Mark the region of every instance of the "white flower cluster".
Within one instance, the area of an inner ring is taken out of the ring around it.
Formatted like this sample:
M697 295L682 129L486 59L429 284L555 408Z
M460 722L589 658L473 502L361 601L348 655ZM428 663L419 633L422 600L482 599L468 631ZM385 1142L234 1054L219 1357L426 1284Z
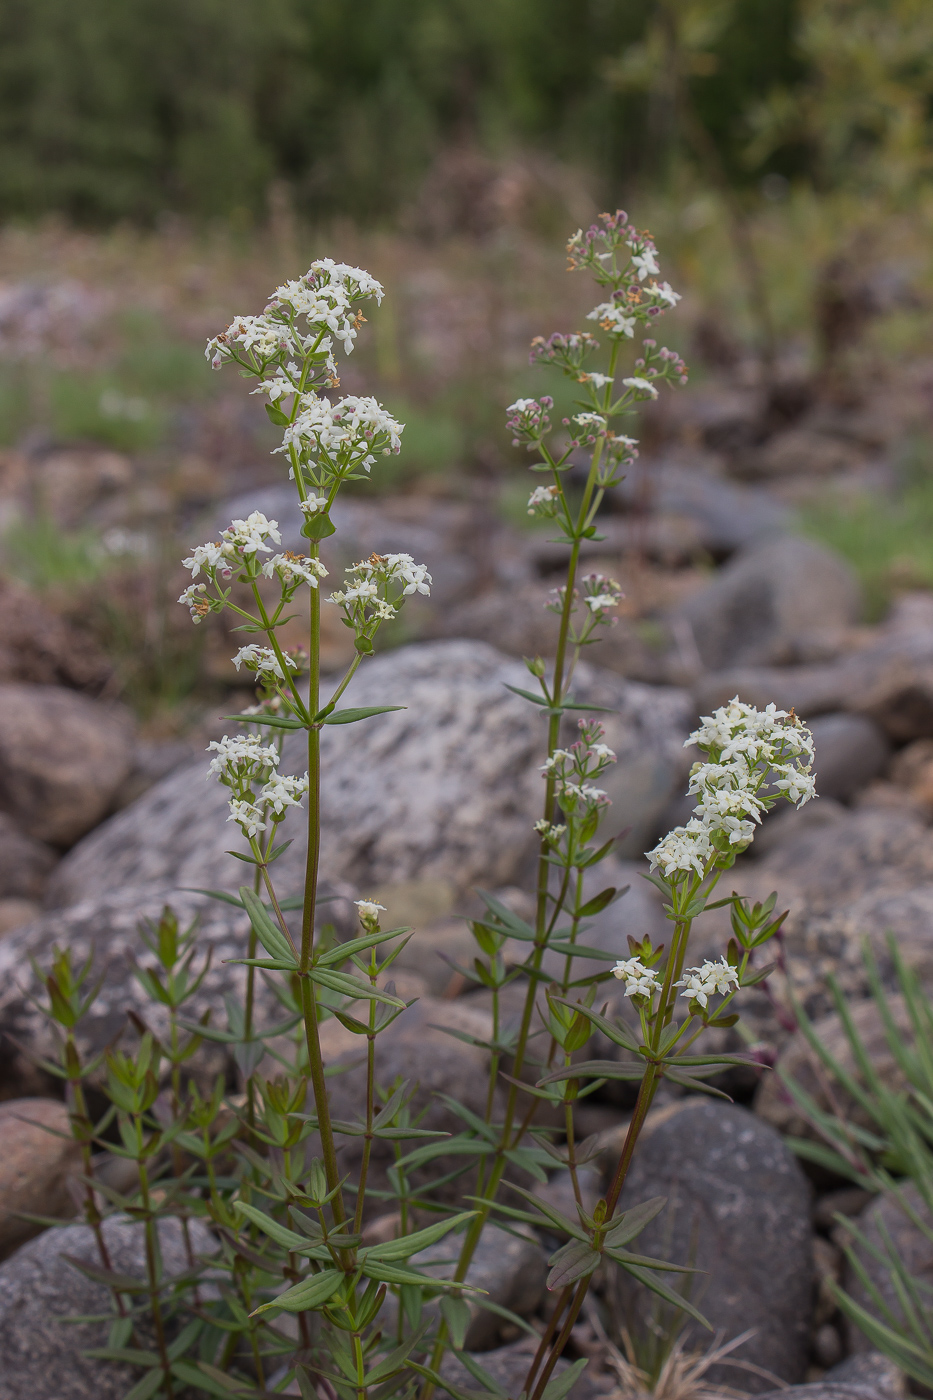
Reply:
M184 567L190 569L193 579L197 577L202 568L210 575L217 569L224 578L229 578L235 568L241 567L246 560L260 552L271 553L271 547L265 542L270 539L275 543L282 543L277 520L268 520L261 511L254 511L245 519L234 520L230 527L221 532L221 542L210 542L193 548L191 555L182 561ZM189 602L183 594L179 601Z
M715 994L725 995L731 990L738 987L737 971L723 957L718 961L705 961L701 966L686 969L683 977L673 985L683 988L681 996L697 1001L701 1007L706 1008L709 997Z
M397 608L389 600L390 591L397 601L415 593L429 596L432 577L424 564L417 564L408 553L397 553L384 556L375 554L351 566L347 571L349 579L348 586L333 593L328 600L341 606L360 626L370 619L366 611L380 621L389 621L397 615Z
M597 321L603 329L613 336L618 337L633 338L637 319L634 315L627 314L626 309L622 303L613 300L598 304L591 312L587 314L587 319Z
M568 749L556 748L540 769L543 777L554 781L557 800L562 810L570 817L585 816L595 809L609 804L609 798L605 791L593 785L592 780L599 777L616 759L615 753L602 741L603 728L596 722L580 720L581 738Z
M274 822L282 819L288 807L299 806L308 786L308 775L290 777L276 772L280 759L279 750L273 745L264 745L259 735L245 734L210 742L208 749L216 754L209 765L208 776L215 776L234 793L228 803L229 810L228 821L235 821L249 839L268 828L265 818L271 817ZM253 790L261 781L263 785L256 796Z
M612 969L613 976L624 982L626 998L638 995L650 997L653 993L661 990L661 983L654 971L645 966L639 958L633 957L627 960L619 960Z
M384 455L400 452L402 425L372 397L347 396L333 404L325 397L314 394L306 394L301 397L300 410L294 421L285 429L282 447L274 450L287 453L292 448L302 457L324 458L324 464L333 468L338 465L342 468L361 466L368 472L377 460L371 449L377 449Z
M271 579L274 575L278 576L287 589L305 582L312 588L317 588L319 579L327 576L328 571L320 560L286 551L274 555L263 564L261 573Z
M584 591L584 603L594 618L600 622L608 621L605 614L617 608L624 596L619 585L615 580L597 573L584 575L581 581Z
M238 316L223 333L208 342L206 354L215 369L226 361L240 359L238 347L250 357L255 368L289 356L292 360L313 351L324 358L330 371L334 368L331 353L333 341L339 341L346 355L351 353L362 317L355 303L372 296L380 303L384 292L381 284L363 270L328 259L315 261L305 276L278 287L262 316ZM276 376L263 386L273 401L292 390L299 374L295 364L289 364L284 388L282 376ZM304 334L295 327L295 317L304 317L308 325Z
M665 836L648 855L652 869L660 868L665 878L694 872L702 877L718 855L730 849L744 849L752 840L762 814L779 796L801 805L816 795L812 772L813 736L793 715L770 705L762 711L735 699L701 720L701 725L687 740L684 747L695 744L708 755L709 761L695 764L691 772L688 791L699 798L693 819Z
M255 644L248 644L240 649L232 660L238 672L243 664L250 670L256 672L259 677L271 676L281 681L285 680L286 676L273 649ZM299 663L290 655L283 653L285 664L289 671L298 671Z

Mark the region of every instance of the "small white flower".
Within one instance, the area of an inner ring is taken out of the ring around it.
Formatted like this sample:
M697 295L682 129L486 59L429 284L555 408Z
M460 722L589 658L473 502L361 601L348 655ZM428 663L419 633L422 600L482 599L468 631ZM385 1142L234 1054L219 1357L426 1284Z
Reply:
M618 303L610 301L599 304L587 315L587 319L598 321L601 326L611 334L633 338L636 324L636 317L625 314L622 308Z
M624 961L617 961L612 970L613 976L625 983L625 997L638 995L650 996L655 992L660 990L662 985L654 971L646 967L639 958L633 957Z
M725 995L732 989L738 986L738 978L736 970L723 957L719 962L706 961L701 966L686 969L683 977L673 985L684 988L680 996L697 1001L702 1008L707 1006L709 997L715 994Z
M239 824L247 837L255 837L258 832L266 829L266 825L262 820L262 814L256 806L246 801L233 798L228 802L229 810L228 821L234 821Z
M649 275L657 275L660 270L653 250L649 249L640 254L634 254L631 259L632 264L642 282Z
M224 547L221 543L209 542L193 548L191 556L182 561L184 567L190 570L193 578L197 577L202 568L209 569L221 565L224 573L229 577L230 571L229 564L224 555Z
M194 624L198 625L211 610L210 601L203 596L206 592L206 585L192 583L183 592L176 601L187 606Z
M359 911L360 919L378 920L379 912L385 912L386 907L374 901L364 899L354 901Z
M585 382L591 383L595 388L600 389L614 382L612 376L596 372L587 372L584 377Z
M300 502L300 510L309 518L319 513L326 507L328 498L325 496L318 496L312 490L307 499Z
M668 282L660 284L653 282L645 289L645 295L649 296L658 301L662 301L669 307L674 307L682 299L681 294L674 291Z
M242 648L231 660L239 672L240 665L246 665L248 669L253 670L260 674L270 674L284 681L285 677L277 657L271 648L261 647L255 644L250 644ZM298 663L285 653L284 657L287 668L298 670Z
M544 513L552 514L560 493L560 488L554 484L536 487L529 496L527 513L534 516L540 507Z
M263 513L257 510L252 512L246 519L235 519L227 530L222 531L222 539L240 551L244 556L258 552L270 553L271 549L266 543L267 538L277 543L282 543L277 520L268 520Z
M308 774L306 773L301 777L291 777L275 772L261 790L259 796L259 802L266 804L278 815L283 814L287 806L300 806L302 798L308 787Z
M261 571L264 576L271 579L276 572L285 584L303 581L313 588L318 588L318 579L327 576L327 570L320 560L285 552L277 554L264 563Z
M645 396L654 399L658 399L658 388L649 380L641 377L635 376L622 379L623 384L627 387L632 389L641 396Z

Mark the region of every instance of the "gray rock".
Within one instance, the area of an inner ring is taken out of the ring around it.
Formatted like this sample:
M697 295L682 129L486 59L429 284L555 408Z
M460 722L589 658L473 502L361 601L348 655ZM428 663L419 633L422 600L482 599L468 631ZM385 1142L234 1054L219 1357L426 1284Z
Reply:
M461 891L478 881L490 888L516 879L530 856L541 795L542 722L535 708L506 689L506 683L529 688L526 668L479 642L437 642L406 647L367 662L346 692L349 705L397 703L409 708L355 724L324 729L322 768L322 867L332 878L350 880L364 893L382 884L411 880L444 880ZM173 773L83 841L56 870L47 902L67 905L96 892L142 883L213 888L237 887L243 870L225 851L236 839L227 823L227 790L206 778L206 761ZM681 780L688 704L684 691L630 684L611 674L580 666L576 695L618 710L606 716L607 739L621 759L603 785L616 800L611 817L616 829L634 823L644 834ZM283 835L297 838L277 866L278 889L289 895L303 885L304 816L290 814ZM303 772L307 764L300 735L286 740L282 771Z
M831 714L815 719L810 726L813 734L816 758L814 766L818 791L821 797L848 801L862 788L883 772L890 758L890 745L885 735L873 721L862 715Z
M13 898L30 900L41 899L47 878L60 857L52 847L26 834L12 817L0 811L0 898L6 899Z
M848 1384L867 1387L888 1400L902 1400L907 1393L907 1378L896 1364L880 1352L871 1350L854 1353L830 1368L822 1380L836 1384Z
M881 630L875 640L830 665L790 666L786 668L757 664L768 661L781 662L781 656L749 651L728 656L722 651L707 658L710 666L726 668L699 681L694 695L704 713L738 693L743 699L759 705L771 700L786 710L793 705L804 718L839 710L862 714L873 720L886 735L897 744L933 736L933 627L897 624ZM696 595L689 601L692 607L701 595Z
M776 1132L742 1108L690 1096L653 1114L639 1143L620 1203L623 1209L660 1194L668 1197L668 1206L637 1239L637 1252L695 1266L705 1272L696 1279L691 1295L714 1328L729 1339L752 1327L757 1331L734 1355L792 1383L802 1378L807 1362L812 1304L812 1259L809 1186L796 1160ZM620 1269L613 1277L624 1308L633 1319L650 1306L648 1293L636 1287ZM707 1381L735 1384L736 1370L717 1366L707 1374ZM754 1392L766 1389L767 1380L745 1372L741 1384ZM710 1337L695 1323L685 1333L693 1344L704 1346Z
M50 964L52 947L69 948L78 967L93 953L95 976L105 976L101 991L75 1032L80 1052L86 1057L99 1053L127 1024L127 1010L133 1010L160 1036L168 1029L163 1008L149 999L133 974L135 962L148 966L152 959L137 930L141 919L157 920L169 899L184 929L197 914L200 921L199 948L212 953L212 967L197 994L186 1007L193 1020L210 1009L213 1024L226 1026L223 996L231 994L243 1000L247 969L228 961L246 955L249 925L243 912L231 906L183 891L130 886L52 913L8 934L0 943L0 1082L19 1084L26 1073L16 1042L43 1056L57 1055L47 1022L30 998L45 995L33 973L30 960L34 958L42 969ZM257 1024L276 1024L285 1017L262 978L257 979ZM214 1042L204 1042L197 1061L206 1076L227 1070L227 1052ZM324 917L331 918L337 905L327 904Z
M674 516L685 517L697 526L697 544L718 558L749 547L767 537L786 531L790 518L788 510L764 490L735 483L702 468L702 461L685 465L672 461L661 461L646 467L653 509ZM634 472L615 492L627 503L635 501L639 490L638 473Z
M773 702L779 709L792 709L807 722L819 715L847 709L852 696L847 686L845 669L841 664L828 665L772 666L730 666L726 669L715 670L698 680L693 689L695 705L699 714L708 714L737 695L740 699L761 709Z
M104 705L78 693L53 686L7 686L0 686L0 805L32 839L68 847L106 816L115 795L132 766L132 727L128 712L121 707Z
M37 1400L47 1396L59 1400L121 1400L140 1374L125 1365L85 1357L84 1351L107 1344L107 1324L64 1322L66 1317L109 1313L111 1304L108 1290L61 1261L64 1253L98 1265L99 1259L93 1234L85 1225L50 1229L23 1246L0 1267L0 1400ZM143 1226L113 1217L103 1227L114 1269L144 1278ZM173 1220L160 1222L158 1238L167 1275L180 1274L189 1267L179 1225ZM217 1248L209 1231L197 1220L190 1222L194 1252L209 1256Z
M744 666L780 661L788 640L813 624L815 600L819 599L819 619L823 626L844 626L857 620L860 606L858 585L853 571L842 559L817 544L787 534L761 544L733 559L709 585L686 598L674 615L690 625L702 661L707 667Z
M67 1108L59 1101L48 1098L17 1098L0 1103L0 1135L3 1141L3 1153L0 1159L0 1257L5 1257L19 1245L39 1232L42 1226L22 1217L29 1214L66 1219L74 1214L75 1204L69 1189L69 1177L76 1177L82 1170L80 1146L72 1137Z
M894 1194L880 1197L860 1215L858 1224L868 1244L852 1240L853 1252L886 1305L895 1316L903 1316L903 1310L889 1269L884 1261L890 1245L908 1273L920 1281L921 1290L933 1284L933 1245L929 1237L933 1219L917 1187L909 1182L901 1187L903 1205ZM872 1316L879 1316L878 1308L853 1268L847 1262L843 1283L848 1293ZM872 1342L848 1319L846 1324L850 1351L857 1353L872 1351ZM915 1214L926 1226L927 1234L910 1217ZM869 1245L882 1257L876 1257Z

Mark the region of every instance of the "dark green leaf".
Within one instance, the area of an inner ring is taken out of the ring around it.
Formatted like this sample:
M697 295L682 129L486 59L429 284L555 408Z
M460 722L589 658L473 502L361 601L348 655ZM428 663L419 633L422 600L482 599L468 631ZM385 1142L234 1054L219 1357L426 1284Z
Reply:
M344 1279L343 1273L335 1269L329 1269L303 1280L269 1302L255 1309L252 1315L260 1314L273 1309L283 1309L290 1312L300 1312L319 1308L331 1298L341 1285Z
M547 1280L547 1289L552 1291L565 1287L592 1274L599 1265L601 1256L588 1241L574 1239L556 1251L549 1260L551 1267Z

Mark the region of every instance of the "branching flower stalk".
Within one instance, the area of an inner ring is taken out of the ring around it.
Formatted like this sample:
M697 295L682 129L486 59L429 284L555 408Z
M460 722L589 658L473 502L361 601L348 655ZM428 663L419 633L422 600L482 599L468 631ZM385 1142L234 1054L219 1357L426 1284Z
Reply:
M261 316L240 316L207 347L214 367L232 364L257 383L300 505L305 553L283 550L279 523L255 509L185 558L193 580L180 597L195 623L229 610L247 636L231 663L255 677L257 700L240 713L238 731L211 743L208 775L228 788L228 820L242 835L251 878L237 893L212 892L249 916L244 999L226 996L227 1026L185 1019L185 1007L207 979L210 959L197 964L197 925L181 933L170 910L143 935L150 954L136 977L159 1016L130 1015L138 1041L81 1066L72 1032L94 999L60 956L47 983L52 1018L62 1030L73 1123L85 1162L86 1214L102 1251L98 1281L110 1283L120 1314L100 1355L146 1367L132 1400L191 1393L256 1397L299 1389L305 1400L426 1400L439 1385L456 1400L476 1400L440 1371L452 1347L496 1400L496 1383L464 1352L473 1306L485 1304L468 1278L477 1245L492 1214L555 1231L569 1240L550 1259L555 1305L524 1385L526 1400L560 1400L584 1363L551 1381L596 1269L605 1260L702 1322L696 1308L657 1276L679 1268L625 1248L666 1204L661 1198L618 1211L626 1174L659 1082L715 1093L706 1078L742 1057L702 1054L701 1032L733 1024L735 995L768 975L753 959L780 927L774 897L752 907L735 892L713 903L719 879L751 841L763 813L781 798L800 804L813 795L812 738L792 714L732 702L704 719L689 740L703 755L690 773L696 813L647 854L672 927L669 949L630 937L629 957L616 962L586 943L587 924L625 891L588 892L589 874L614 847L598 835L609 802L602 777L616 760L593 706L573 696L578 658L612 624L622 593L615 580L580 570L584 542L597 538L597 511L638 450L618 421L687 373L678 354L645 337L626 377L621 352L679 299L659 274L655 245L619 212L569 241L571 268L592 273L604 297L588 316L609 339L604 371L591 368L599 343L588 331L535 340L531 359L561 369L582 397L552 436L549 396L512 403L507 426L544 481L530 493L528 512L553 522L569 553L566 580L548 604L557 618L554 660L527 659L534 690L514 689L546 719L534 917L526 921L490 894L472 929L479 956L459 973L492 993L492 1037L473 1040L489 1054L490 1075L482 1115L444 1095L463 1128L452 1135L421 1126L414 1085L380 1076L379 1038L409 1006L387 979L409 931L381 929L382 907L370 897L357 899L358 931L343 942L318 921L321 742L327 726L361 722L399 706L343 707L342 697L379 636L409 598L430 594L431 575L405 552L359 559L325 598L354 637L354 658L324 704L320 668L323 541L336 531L329 513L343 483L368 476L382 455L399 451L403 426L371 397L337 396L336 348L351 352L367 300L381 301L383 288L366 272L322 258L303 277L279 287ZM640 1083L635 1111L608 1194L587 1214L578 1172L599 1148L576 1134L576 1104L610 1078ZM99 1183L109 1207L143 1223L146 1279L112 1274L91 1170L93 1145L133 1161L139 1185L125 1197ZM358 1044L366 1101L335 1117L320 1028L333 1015ZM733 937L720 959L688 967L692 920L716 903L731 906ZM307 841L303 890L279 889L282 822L305 809ZM554 1163L567 1168L577 1209L573 1219L505 1177L510 1165L542 1183ZM173 1282L162 1269L158 1225L165 1216L179 1220L188 1249L187 1274ZM243 1095L226 1095L223 1075L206 1080L198 1050L213 1044L234 1059ZM82 1083L105 1062L111 1109L99 1124L90 1123ZM452 1278L429 1273L417 1255L449 1235L458 1236ZM304 598L309 609L308 649L287 650L279 631ZM526 979L517 1028L503 1016L503 990ZM596 1031L613 1045L613 1060L580 1059ZM469 1172L469 1209L452 1213L448 1191ZM155 1335L154 1351L127 1347L136 1324ZM191 1240L202 1239L209 1221L217 1253L200 1259ZM282 1018L270 1024L259 991L273 993ZM289 772L293 743L301 743L308 769ZM543 1103L563 1133L533 1123ZM350 1170L338 1158L338 1142L359 1151ZM600 987L616 992L615 1013L599 999ZM103 1137L116 1119L119 1145ZM560 970L550 981L544 955Z

